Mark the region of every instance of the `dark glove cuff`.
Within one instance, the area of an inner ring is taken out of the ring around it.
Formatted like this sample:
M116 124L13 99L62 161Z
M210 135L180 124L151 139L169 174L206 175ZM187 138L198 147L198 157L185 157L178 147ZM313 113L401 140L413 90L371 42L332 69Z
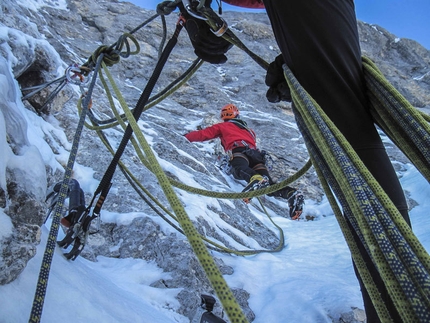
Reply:
M284 60L283 59L282 54L276 57L274 61L270 63L267 72L265 82L267 86L272 87L282 82L285 82L285 77L284 77L282 65L284 64Z
M290 89L287 83L285 82L278 84L277 89L278 92L280 97L280 100L283 101L291 102L292 100Z
M274 103L280 102L280 99L279 94L276 89L277 88L269 88L266 94L266 97L269 102Z
M204 51L197 48L195 48L195 54L202 60L212 64L222 64L226 62L227 61L227 57L225 55L221 54L215 55L211 53L207 53Z

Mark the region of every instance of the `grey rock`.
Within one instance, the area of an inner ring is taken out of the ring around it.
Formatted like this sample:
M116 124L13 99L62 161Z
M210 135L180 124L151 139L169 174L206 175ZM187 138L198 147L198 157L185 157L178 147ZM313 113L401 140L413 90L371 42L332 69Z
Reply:
M297 129L290 104L284 103L271 104L266 101L265 71L240 49L234 47L227 53L228 61L222 65L205 64L177 91L143 113L140 122L157 155L191 176L205 189L228 184L224 174L214 165L221 150L218 143L211 152L198 150L198 144L189 143L183 136L193 123L205 127L218 121L218 108L229 102L237 104L243 117L257 133L259 147L269 152L274 162L271 172L274 179L280 181L292 175L306 163L308 156L303 140ZM0 6L0 23L10 28L12 35L24 37L28 42L14 42L10 36L6 45L11 47L18 60L12 65L14 75L22 89L50 81L57 76L56 71L73 63L84 64L100 45L113 45L123 33L132 31L140 46L140 53L121 60L109 69L129 106L135 106L155 67L163 34L163 25L160 19L155 19L142 29L135 31L136 27L154 15L154 11L140 9L127 2L68 0L68 11L47 7L37 11L30 10L11 0L3 0ZM141 212L143 216L134 219L128 226L102 222L99 232L90 236L88 243L81 255L93 261L100 255L118 258L133 257L156 262L158 266L171 274L171 278L164 281L155 281L152 285L159 288L183 288L178 297L181 306L180 313L191 318L203 293L213 294L213 290L184 236L173 229L167 232L160 227L158 213L141 199L118 169L109 195L103 207L112 212ZM385 75L414 106L428 112L430 107L430 52L412 40L399 39L380 27L358 22L363 54L375 61ZM1 242L2 257L0 284L5 284L15 280L34 253L40 238L39 226L43 223L45 208L43 192L32 192L25 183L26 172L14 171L7 174L7 192L0 189L0 207L5 207L14 225L13 235ZM199 232L231 247L223 235L228 235L238 244L244 244L236 228L253 239L263 248L274 248L279 244L278 237L251 214L241 201L226 202L218 198L219 208L208 207L202 214L214 214L227 224L221 228L212 227L204 216L197 216L194 224ZM267 16L263 14L225 12L223 16L233 31L247 47L268 62L272 61L279 53ZM27 108L46 119L54 117L65 131L68 141L72 142L78 118L75 104L81 94L77 86L66 86L48 106L42 106L53 88L48 88L25 102ZM184 72L196 58L187 35L183 30L151 96L161 91ZM111 160L112 156L90 129L84 129L76 162L94 169L96 179L101 179ZM129 144L121 160L147 189L162 205L167 206L168 202L154 175L138 160L133 147ZM302 190L307 198L320 201L324 194L313 169L292 185ZM107 120L114 117L99 81L93 92L93 108L98 119ZM250 322L255 318L247 302L249 295L246 290L233 290ZM61 170L46 167L45 180L49 185L63 179ZM28 144L24 137L9 140L12 151L18 155L20 149L27 149ZM166 17L167 39L171 37L177 18L176 13ZM120 126L105 133L114 142L119 142L122 136ZM63 145L60 138L44 138L54 152ZM267 207L286 217L286 211L267 197ZM406 161L404 155L394 148L388 150L393 160ZM234 270L215 258L224 276L232 274ZM11 106L2 104L1 109L11 114ZM352 315L345 313L345 322L354 322ZM216 314L222 315L222 310L217 302ZM396 166L400 177L405 169ZM91 192L86 192L87 201L91 199ZM0 45L0 55L5 55Z
M41 231L39 225L24 224L26 225L21 225L16 228L11 236L6 238L2 239L1 244L0 271L0 285L8 284L16 279L25 268L28 262L36 253L36 247L40 242Z

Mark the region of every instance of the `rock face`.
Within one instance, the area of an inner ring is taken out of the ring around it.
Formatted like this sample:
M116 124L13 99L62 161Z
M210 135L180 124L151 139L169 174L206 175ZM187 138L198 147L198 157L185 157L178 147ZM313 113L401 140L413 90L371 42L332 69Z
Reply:
M428 89L430 82L430 62L429 51L413 40L397 38L386 30L376 25L370 25L359 22L359 30L360 42L363 54L371 58L378 66L387 78L405 97L412 105L418 108L429 108L430 96Z
M144 113L140 122L145 128L157 155L185 172L191 172L198 183L208 189L227 183L225 176L214 166L220 147L216 147L211 151L200 150L183 138L183 134L199 126L204 127L217 122L219 108L229 102L237 104L249 125L258 132L259 147L269 152L273 160L272 174L275 180L282 180L293 174L305 164L308 158L301 136L296 127L290 105L286 103L270 104L265 97L264 70L239 48L235 47L228 52L228 62L222 65L205 64L177 91ZM52 81L71 63L83 64L100 45L113 45L124 32L133 32L140 46L140 53L124 59L110 68L128 105L134 107L156 64L163 36L163 23L158 17L136 32L136 27L154 16L155 12L138 8L127 2L67 0L67 9L47 3L40 9L23 7L12 0L3 0L1 5L0 28L7 28L7 33L0 33L0 57L11 62L14 77L23 89ZM184 288L179 297L182 305L181 313L190 317L195 309L186 304L194 304L200 293L207 293L212 290L189 245L180 233L163 230L154 219L156 212L143 202L119 171L114 180L114 188L103 208L115 212L141 212L143 216L126 225L102 224L99 233L92 236L82 255L94 261L97 254L112 257L136 257L155 261L159 266L172 273L171 281L153 282L161 288ZM15 279L35 252L35 246L40 242L40 227L45 217L46 207L43 192L31 188L25 178L50 185L61 180L66 161L49 162L40 153L33 165L39 169L32 174L23 167L5 168L7 187L0 187L0 206L11 219L13 224L12 234L1 241L0 284L7 284ZM373 59L387 77L413 105L426 111L430 108L430 52L412 40L399 39L380 27L358 22L363 54ZM69 150L78 119L76 105L80 92L76 86L65 86L49 104L44 104L53 88L49 87L24 101L25 107L47 121L56 123L65 130L67 138L63 138L53 130L42 135L53 156L63 149ZM223 233L229 235L239 244L244 242L232 232L238 227L263 248L274 248L279 243L276 235L248 212L243 203L236 201L229 203L220 200L217 207L209 207L201 214L216 214L233 229L213 228L202 216L196 217L195 223L199 231L228 245ZM279 54L266 14L226 12L223 16L233 31L248 48L269 63ZM186 33L183 30L153 92L158 93L186 71L196 58ZM91 130L83 130L77 163L94 168L94 178L101 179L112 157ZM24 156L32 148L25 133L19 136L23 118L14 115L13 98L0 98L0 107L6 126L7 143L16 158ZM150 192L164 205L169 205L153 174L138 161L132 149L127 149L122 160ZM324 196L315 173L311 171L294 183L309 198L319 200ZM101 119L112 118L107 99L99 82L93 92L93 108ZM251 321L254 313L246 305L247 291L237 290L237 296ZM166 16L167 40L171 37L177 18L176 13ZM267 207L280 214L287 212L277 204L269 201ZM118 130L111 130L107 134L110 139L119 141L122 135ZM404 157L395 149L389 149L393 159L404 161ZM219 262L220 267L225 275L233 270ZM186 151L190 158L178 153L178 149ZM9 57L6 48L10 49L15 57Z

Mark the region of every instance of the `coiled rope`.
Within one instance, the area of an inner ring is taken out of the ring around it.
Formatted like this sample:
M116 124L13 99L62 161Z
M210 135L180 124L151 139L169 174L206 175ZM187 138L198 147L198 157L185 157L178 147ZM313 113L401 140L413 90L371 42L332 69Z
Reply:
M352 255L360 274L366 272L367 268L357 253L352 236L329 188L331 188L342 206L344 214L366 247L385 283L389 293L404 322L417 323L430 322L430 257L391 201L361 161L347 141L318 105L300 85L286 65L284 65L285 76L292 93L294 105L297 109L296 117L310 154L322 183L329 182L324 187L332 205L351 250ZM391 318L379 296L370 275L366 273L364 281L380 318L384 322L392 322ZM395 105L400 109L405 99ZM422 124L418 129L423 130L428 125ZM398 96L391 87L388 92ZM383 80L382 74L379 74L379 81ZM385 89L389 81L384 80ZM366 78L369 78L366 70Z
M363 58L364 73L366 80L368 92L368 96L372 104L371 113L378 124L390 138L414 164L424 177L430 182L430 135L429 116L417 110L387 81L374 63L368 58Z

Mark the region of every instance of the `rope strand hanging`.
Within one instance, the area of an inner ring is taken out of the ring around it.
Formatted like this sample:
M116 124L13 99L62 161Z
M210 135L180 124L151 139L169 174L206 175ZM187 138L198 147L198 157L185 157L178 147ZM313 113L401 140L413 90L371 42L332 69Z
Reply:
M97 73L100 68L103 58L101 54L97 60L92 80L87 93L84 98L83 102L84 108L82 110L74 138L70 155L65 171L64 178L60 190L58 202L57 202L48 238L47 244L42 262L31 312L29 322L40 322L42 314L44 300L46 292L49 274L56 244L62 210L64 205L64 201L67 195L69 181L71 176L78 149L85 118L90 105L90 97L96 82Z

